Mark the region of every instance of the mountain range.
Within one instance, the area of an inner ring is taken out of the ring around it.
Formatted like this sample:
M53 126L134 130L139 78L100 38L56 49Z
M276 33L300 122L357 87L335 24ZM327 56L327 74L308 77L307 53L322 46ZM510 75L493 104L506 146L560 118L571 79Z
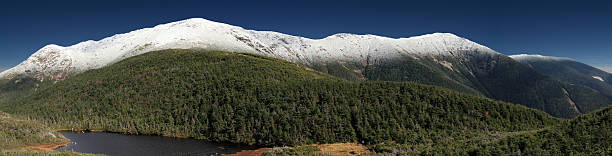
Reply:
M393 141L400 144L415 145L408 152L415 154L427 152L451 155L462 155L475 148L516 132L536 130L559 124L562 120L553 117L541 111L518 105L467 94L439 87L408 82L368 81L349 81L310 69L302 65L264 56L231 52L174 49L170 50L155 51L129 58L109 66L84 72L37 91L27 97L11 103L0 105L0 109L9 113L22 115L58 129L72 129L99 130L119 133L191 137L209 141L271 146L296 146L320 143L357 142L369 145Z
M570 120L555 118L541 111L514 104L502 102L439 87L408 82L370 81L350 81L313 70L303 65L260 55L201 50L187 50L171 49L151 52L126 59L103 68L90 70L42 88L21 99L0 106L0 110L26 117L34 123L42 123L56 129L80 129L122 133L190 137L216 142L228 142L253 145L286 146L296 146L295 150L285 147L268 151L270 155L301 155L316 154L317 149L302 150L305 146L318 143L358 142L379 155L510 155L515 154L538 155L560 155L570 153L589 155L604 155L610 152L610 107L582 115ZM12 141L29 139L11 134L4 137ZM17 135L28 135L32 131L17 129ZM12 127L2 131L15 131Z
M128 33L115 35L98 41L86 41L72 46L66 47L51 44L40 49L24 62L13 68L0 74L0 77L9 77L24 73L33 75L56 76L81 72L86 70L99 68L130 57L151 51L167 49L187 49L194 48L249 53L278 58L297 63L309 65L318 64L322 62L353 61L375 61L381 59L387 59L399 57L406 54L419 55L451 55L455 51L479 51L483 54L489 53L496 54L493 50L465 39L446 33L438 33L409 38L395 39L371 35L337 34L321 39L311 39L283 34L274 32L246 30L242 28L199 18L194 18L133 31Z
M116 35L97 41L87 41L71 46L46 45L17 66L0 73L0 126L0 140L4 140L6 145L0 148L0 155L83 154L71 152L62 153L22 150L23 146L65 142L65 138L51 129L65 129L90 130L141 135L157 135L194 138L208 141L273 147L263 155L299 155L324 154L317 144L351 143L359 145L376 155L609 155L612 107L611 74L570 59L536 55L504 55L482 45L449 33L436 33L407 38L390 38L372 35L338 34L321 39L312 39L266 31L256 31L198 18L194 18Z
M36 52L28 59L15 67L0 73L0 78L7 80L17 78L30 77L42 81L46 79L62 80L83 72L108 66L125 59L152 51L168 49L198 49L216 51L224 51L253 54L277 58L303 65L321 72L352 81L407 81L440 86L471 94L519 104L538 109L557 117L569 118L612 104L610 95L593 88L590 83L577 83L540 71L529 64L504 55L482 45L449 33L436 33L407 38L390 38L372 35L337 34L321 39L312 39L273 32L248 30L239 27L198 18L194 18L133 31L128 33L115 35L98 41L87 41L67 47L55 45L47 45Z

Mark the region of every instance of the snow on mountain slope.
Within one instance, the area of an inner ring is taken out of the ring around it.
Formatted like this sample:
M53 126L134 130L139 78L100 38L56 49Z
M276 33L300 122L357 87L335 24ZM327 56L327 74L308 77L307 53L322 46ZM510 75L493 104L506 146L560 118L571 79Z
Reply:
M437 33L407 38L396 39L372 35L338 34L321 39L312 39L273 32L248 30L239 27L198 18L193 18L186 20L159 25L152 28L146 28L112 36L98 41L87 41L67 47L55 45L48 45L39 50L24 62L15 67L0 73L0 78L11 78L16 75L25 74L32 75L37 77L50 76L61 78L91 69L100 68L124 59L151 51L166 49L188 49L193 48L258 54L273 57L307 65L312 63L328 61L361 61L367 59L391 58L407 54L428 55L461 55L455 52L478 52L484 54L499 54L486 47L449 33Z
M598 76L591 76L595 79L603 82L605 81L602 77Z
M560 57L548 56L539 55L525 54L519 54L517 55L512 55L508 56L518 61L522 61L524 60L528 61L545 60L559 61L566 60L573 60L569 58Z

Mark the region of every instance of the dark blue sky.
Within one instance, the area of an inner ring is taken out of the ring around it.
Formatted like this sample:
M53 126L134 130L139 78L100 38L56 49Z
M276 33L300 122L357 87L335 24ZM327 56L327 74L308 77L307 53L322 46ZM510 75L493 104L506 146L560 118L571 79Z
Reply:
M437 1L433 0L411 1L398 1L376 0L370 1L348 0L268 1L242 1L228 0L204 1L126 1L107 0L103 1L23 1L0 2L0 68L15 65L24 60L34 52L48 43L66 46L90 39L97 40L119 33L193 17L199 17L256 30L269 30L312 38L320 38L342 32L361 34L372 34L393 37L407 37L436 32L450 32L477 42L505 54L532 53L573 58L594 66L612 66L612 1L540 1L536 2L526 1Z

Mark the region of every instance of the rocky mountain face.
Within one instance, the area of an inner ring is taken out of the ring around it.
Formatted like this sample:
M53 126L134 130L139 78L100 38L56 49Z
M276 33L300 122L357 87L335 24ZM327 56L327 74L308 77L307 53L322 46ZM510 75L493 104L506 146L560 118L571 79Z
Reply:
M607 93L606 95L612 96L612 79L612 74L602 70L568 58L563 58L559 57L536 55L521 54L519 55L511 55L510 57L520 62L527 64L534 69L540 72L558 79L575 84L579 84L588 86L596 90Z
M610 99L601 93L586 86L568 83L540 73L527 65L516 61L509 57L499 54L483 55L476 51L460 51L450 55L442 56L438 55L410 56L385 60L358 70L365 71L364 79L371 80L402 81L408 81L441 86L465 92L514 103L525 105L529 107L539 109L558 117L570 118L577 115L595 110L612 103ZM347 74L340 74L329 72L333 75L343 76Z
M346 79L358 81L376 80L397 81L409 81L445 87L468 93L520 104L546 111L555 116L568 118L587 112L592 109L579 109L580 107L589 108L609 104L606 99L600 99L600 94L580 85L570 85L542 74L522 63L518 62L487 47L449 33L437 33L407 38L390 38L372 35L338 34L321 39L312 39L273 32L248 30L238 27L199 18L194 18L133 31L128 33L115 35L98 41L87 41L68 47L49 45L42 48L25 61L17 66L1 73L0 78L10 79L20 75L31 76L41 80L47 77L58 80L92 69L97 69L134 56L157 50L170 49L198 49L247 53L273 57L304 65L322 72ZM585 94L598 100L588 100Z
M537 71L544 74L569 83L572 85L579 85L588 87L588 88L608 97L612 98L612 74L594 67L576 61L568 58L563 58L550 56L534 55L520 54L522 55L513 55L509 57L526 64Z

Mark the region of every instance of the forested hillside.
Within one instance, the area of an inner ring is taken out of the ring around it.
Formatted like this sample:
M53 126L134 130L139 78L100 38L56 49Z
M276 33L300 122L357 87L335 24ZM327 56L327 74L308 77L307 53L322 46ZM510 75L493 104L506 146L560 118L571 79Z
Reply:
M578 85L583 85L588 87L599 92L605 96L612 97L612 79L608 79L611 75L611 74L596 68L583 63L578 62L570 59L564 58L560 58L547 56L531 55L515 55L515 60L519 61L528 65L537 71L563 81Z
M571 120L566 120L556 125L536 130L532 130L504 133L499 133L485 137L476 137L472 138L467 142L451 144L433 144L428 146L423 144L399 144L391 142L380 143L368 146L370 153L365 155L608 155L612 154L612 114L612 106L583 115ZM263 155L322 155L326 154L326 150L320 149L321 145L314 146L310 145L305 146L287 147L277 147L268 151ZM337 144L345 149L351 149L345 144Z
M540 129L561 122L545 113L519 105L501 102L438 87L404 82L354 82L332 77L296 64L266 57L234 53L191 50L166 50L149 53L128 59L107 67L82 73L9 104L0 106L2 110L31 117L58 128L97 129L134 134L148 134L185 136L214 141L261 145L299 145L317 143L354 142L370 144L392 141L397 143L414 145L420 151L434 150L431 146L460 148L482 140L493 139L510 132Z
M493 144L485 146L480 152L494 154L506 155L511 154L538 155L608 155L612 154L612 105L601 110L579 116L569 121L565 121L558 125L540 130L515 134L501 140Z
M27 96L42 88L52 85L54 81L48 79L41 81L29 76L20 76L10 79L0 79L0 105L2 105L13 102L18 98Z
M454 51L452 56L434 55L412 55L408 54L402 57L376 60L366 60L362 62L330 62L312 65L312 68L332 75L350 80L362 80L377 81L375 80L406 82L406 81L439 86L463 92L499 100L523 105L544 111L556 117L569 118L604 107L612 103L611 99L607 97L605 93L594 90L580 84L563 82L534 70L527 65L516 61L505 55L489 53L478 51Z

